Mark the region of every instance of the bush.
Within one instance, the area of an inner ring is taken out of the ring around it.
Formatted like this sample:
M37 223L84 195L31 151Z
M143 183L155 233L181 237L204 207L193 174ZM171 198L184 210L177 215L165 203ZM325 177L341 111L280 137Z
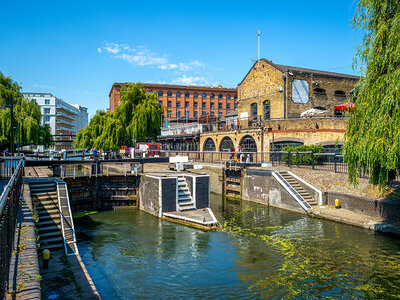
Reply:
M283 151L291 153L290 158L290 164L295 165L305 165L318 164L319 157L314 156L310 153L295 153L298 152L304 152L321 153L323 150L323 146L319 145L304 145L295 147L289 146L285 147L281 150ZM287 163L288 161L288 156L290 156L286 153L282 155L282 160Z

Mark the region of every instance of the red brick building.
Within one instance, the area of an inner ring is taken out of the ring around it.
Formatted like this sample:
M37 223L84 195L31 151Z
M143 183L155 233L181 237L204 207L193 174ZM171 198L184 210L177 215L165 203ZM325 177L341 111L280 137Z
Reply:
M212 87L196 86L190 86L141 83L148 92L152 92L157 94L159 103L164 106L164 120L189 119L196 120L202 115L208 114L221 117L237 109L237 88ZM119 104L121 87L129 83L114 83L109 94L110 104L109 111L113 112Z

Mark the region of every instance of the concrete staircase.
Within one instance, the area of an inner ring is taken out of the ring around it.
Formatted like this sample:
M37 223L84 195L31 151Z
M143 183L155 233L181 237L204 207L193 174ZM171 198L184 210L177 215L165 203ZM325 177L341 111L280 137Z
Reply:
M301 186L297 179L293 177L293 176L286 172L279 172L281 175L292 188L296 190L299 195L311 206L315 206L318 205L318 202Z
M61 221L58 204L57 188L55 182L49 181L33 181L28 184L30 185L31 197L37 212L39 219L36 225L39 237L40 249L60 249L64 248L63 238L61 231Z
M179 176L178 179L178 189L177 210L181 211L185 211L192 210L196 209L195 204L188 188L186 180L184 176Z

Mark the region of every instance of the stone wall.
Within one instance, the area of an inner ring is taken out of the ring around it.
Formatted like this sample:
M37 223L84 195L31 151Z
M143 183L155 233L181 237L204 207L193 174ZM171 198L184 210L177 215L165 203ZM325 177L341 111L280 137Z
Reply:
M383 200L376 200L364 198L347 194L337 193L332 192L328 192L323 194L323 201L325 205L335 206L335 199L339 199L339 203L342 208L359 213L365 214L372 217L377 218L381 218L386 220L397 219L400 214L400 202L391 201Z
M162 211L161 196L159 191L160 183L160 178L148 175L143 175L141 181L139 189L140 202L139 200L140 209L145 211L156 216L161 217Z
M301 207L286 190L284 190L277 180L272 175L272 171L247 169L244 173L242 184L242 199L260 203L302 213L306 213Z

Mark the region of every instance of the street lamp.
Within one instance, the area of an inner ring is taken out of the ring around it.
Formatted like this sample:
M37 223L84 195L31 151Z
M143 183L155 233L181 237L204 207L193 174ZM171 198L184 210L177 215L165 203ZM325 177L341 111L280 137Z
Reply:
M13 98L14 97L10 96L10 105L0 106L0 109L9 108L10 108L11 122L10 128L11 128L10 146L11 156L14 156L14 130L13 113Z

